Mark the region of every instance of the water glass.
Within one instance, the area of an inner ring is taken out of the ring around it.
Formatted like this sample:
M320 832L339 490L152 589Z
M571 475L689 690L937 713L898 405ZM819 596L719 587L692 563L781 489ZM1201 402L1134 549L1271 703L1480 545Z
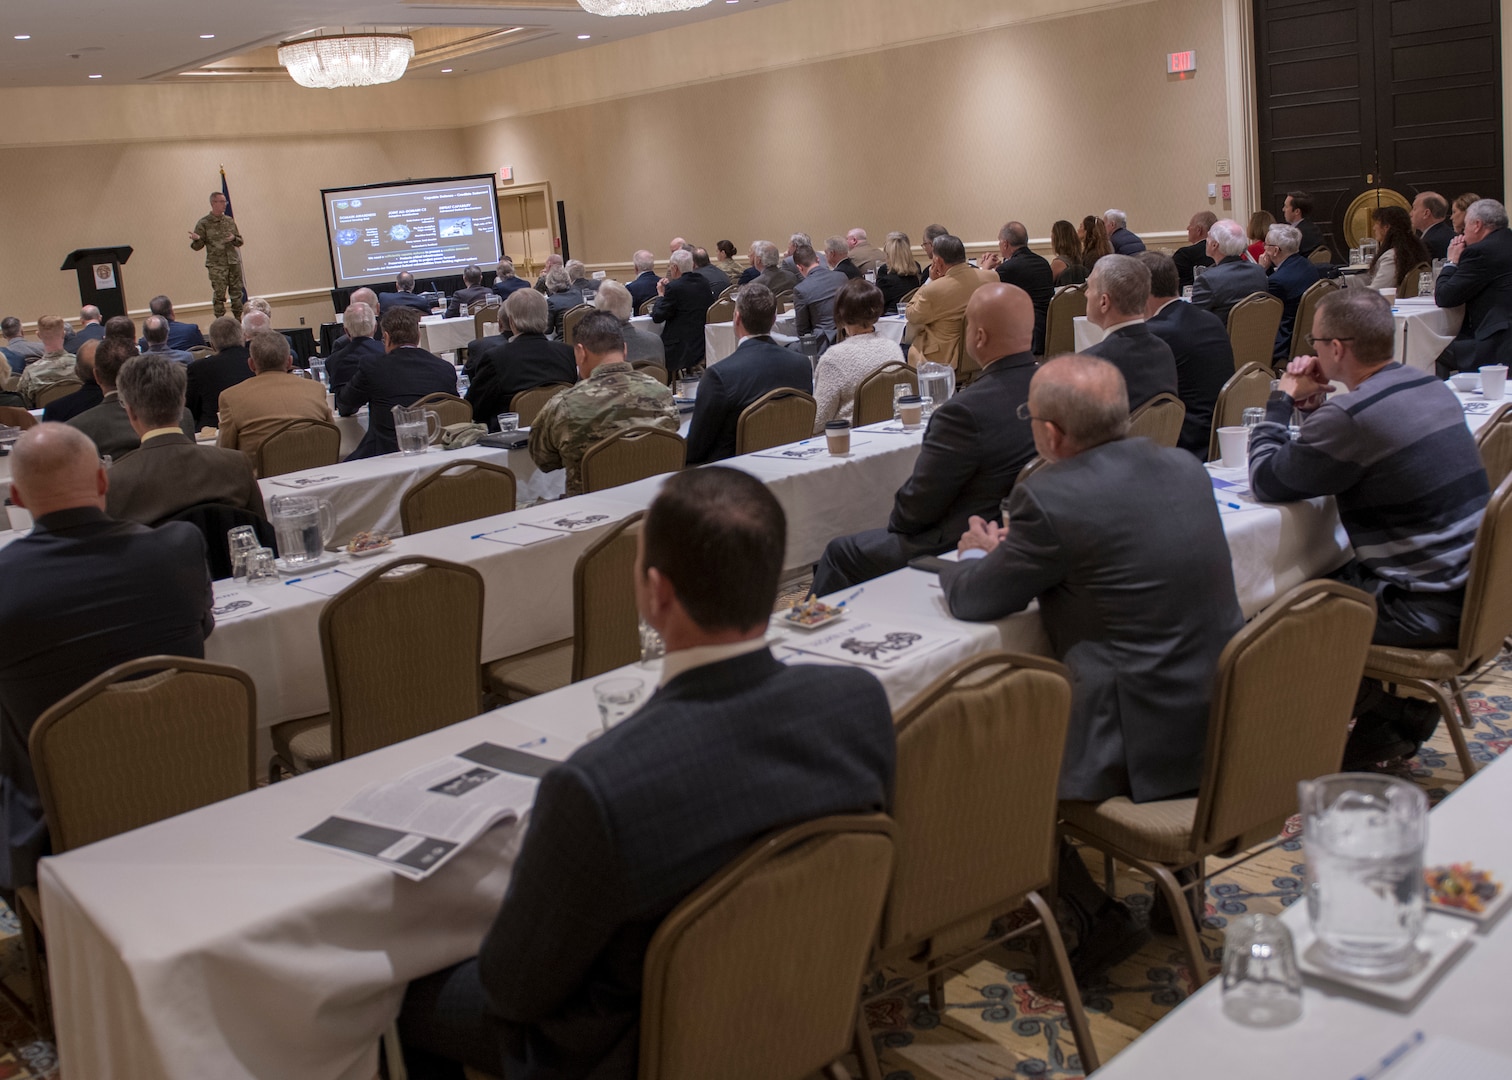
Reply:
M1425 271L1419 274L1418 289L1418 297L1432 296L1434 290L1434 277L1432 271Z
M259 547L245 554L246 585L251 586L259 586L278 583L279 577L273 549L265 547Z
M1291 932L1279 918L1265 914L1253 914L1234 920L1226 931L1223 953L1222 989L1224 1014L1238 1023L1254 1027L1278 1027L1296 1020L1302 1012L1302 983Z
M934 409L934 399L931 395L925 394L920 395L921 409L921 420L926 421L931 417Z
M500 433L507 434L517 431L519 427L519 413L507 412L498 415L497 420Z
M665 644L658 631L644 620L640 619L638 623L642 665L648 666L665 656Z
M1182 297L1189 302L1193 297L1194 286L1188 285L1183 288L1182 293Z
M239 581L244 579L246 574L245 559L247 553L261 546L254 528L249 525L233 527L228 531L227 540L232 570L232 577Z
M1242 426L1246 429L1252 429L1260 423L1264 421L1265 411L1264 407L1248 407L1243 410L1242 415Z
M894 419L898 419L900 415L899 406L899 400L903 397L913 393L913 388L909 383L901 382L893 385L893 415Z
M606 733L615 725L635 712L644 700L645 686L643 680L627 677L618 677L595 684L593 689L603 729Z
M1009 527L1010 523L1010 508L1011 496L1000 499L1000 512L1002 528L1006 531Z
M1351 266L1357 266L1361 264L1362 260L1361 249L1357 247L1353 247L1349 249L1348 259Z
M595 290L586 288L581 290L581 294L583 303L589 305L593 304L595 297Z

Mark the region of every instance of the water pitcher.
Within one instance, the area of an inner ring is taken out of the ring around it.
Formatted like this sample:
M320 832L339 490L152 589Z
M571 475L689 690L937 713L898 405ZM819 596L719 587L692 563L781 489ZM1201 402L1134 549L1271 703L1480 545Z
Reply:
M1306 858L1306 895L1310 921L1329 965L1353 974L1387 976L1404 972L1414 961L1414 945L1424 918L1423 864L1428 824L1426 795L1417 785L1393 778L1367 774L1337 774L1299 783L1299 801L1303 817Z
M335 516L330 503L308 494L276 495L270 502L271 520L274 527L279 555L287 565L294 566L317 561L322 557L325 544L334 536Z
M409 455L423 453L439 435L439 421L436 414L423 408L407 408L397 405L392 407L397 443L402 454Z
M953 395L955 388L955 370L945 365L933 362L925 362L918 367L919 394L931 402L924 415L929 415Z

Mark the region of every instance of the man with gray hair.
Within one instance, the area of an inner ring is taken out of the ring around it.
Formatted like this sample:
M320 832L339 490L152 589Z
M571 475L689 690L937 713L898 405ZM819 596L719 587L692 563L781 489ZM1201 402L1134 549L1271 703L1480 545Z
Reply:
M473 408L474 422L487 424L492 431L498 431L497 416L512 411L512 398L523 391L549 385L572 385L578 378L573 348L546 336L550 325L548 302L539 293L529 289L515 291L504 303L505 335L485 339L489 344L475 352L469 362L472 367L472 379L466 398Z
M642 249L635 252L632 262L637 276L626 285L632 301L632 314L638 314L643 305L656 297L660 277L656 274L654 254L648 250Z
M139 447L140 438L128 419L117 388L117 376L126 362L137 355L133 333L119 335L108 333L96 348L94 363L95 377L103 396L99 404L73 417L66 423L87 435L94 443L100 455L117 459ZM180 431L192 437L196 430L193 414L186 407L180 414Z
M497 268L496 279L491 290L502 299L507 299L513 292L530 287L530 283L516 275L514 262L507 257L500 259Z
M653 322L665 325L662 335L670 378L675 378L703 363L705 358L705 330L708 309L715 300L709 281L695 271L693 254L686 250L677 250L671 256L668 278L658 285L659 298L652 312Z
M1127 216L1122 210L1108 209L1102 217L1108 232L1115 254L1133 255L1146 250L1146 246L1140 238L1127 228Z
M908 304L905 314L913 338L908 354L909 365L917 369L924 362L934 362L955 368L964 314L973 293L984 284L1000 282L996 271L970 267L964 245L959 238L947 233L936 235L924 245L932 254L929 278Z
M543 294L547 294L546 276L553 269L563 266L562 256L558 254L549 254L546 260L541 273L534 285L535 290Z
M665 366L665 346L660 336L638 327L631 322L633 308L630 294L625 286L610 278L602 282L593 303L596 309L610 312L620 319L625 340L628 361L634 366L647 363L653 363Z
M791 271L781 261L781 253L774 243L767 241L757 241L752 247L751 255L753 266L758 272L753 279L764 286L776 296L794 291L800 279L796 273Z
M278 331L265 330L255 334L250 344L248 366L255 376L222 392L219 401L219 445L224 448L240 450L250 462L255 462L257 450L267 438L287 421L299 419L332 423L332 417L325 390L319 381L292 375L292 360L288 353L286 341Z
M151 314L143 323L143 353L163 355L185 366L195 358L187 351L171 347L169 343L170 322L166 317Z
M114 518L152 525L199 504L227 505L264 516L263 499L248 458L232 450L198 444L178 428L177 421L183 411L187 376L184 366L158 354L149 353L130 359L120 370L117 386L129 421L141 440L141 448L121 458L112 468L105 510Z
M930 224L923 229L921 246L925 260L925 275L926 281L933 278L934 241L942 236L953 235L947 227L939 224Z
M1448 219L1450 210L1449 202L1436 192L1427 191L1418 193L1413 202L1410 213L1411 222L1418 231L1432 259L1447 259L1448 247L1455 235L1454 228Z
M567 312L584 303L581 291L573 287L571 275L565 265L548 270L546 277L546 294L551 317L551 332L554 337L560 338L564 318Z
M377 326L376 305L354 298L344 313L343 318L346 335L336 346L326 362L326 370L331 394L337 393L355 376L363 358L383 356L384 350L382 343L376 336Z
M462 273L464 288L455 293L449 300L445 314L447 318L457 318L466 314L472 305L491 298L494 294L492 289L482 285L482 269L476 265L468 265Z
M249 309L243 315L240 323L244 342L249 342L254 334L260 331L271 329L271 319L266 313L253 309ZM340 340L335 344L340 345Z
M1054 272L1046 259L1030 249L1027 228L1019 221L1010 221L1001 228L999 234L999 253L986 255L981 262L981 269L995 270L1001 282L1014 285L1026 292L1034 304L1036 320L1033 350L1036 355L1043 356L1045 329L1049 304L1055 293Z
M1213 212L1205 210L1193 215L1187 227L1188 245L1177 249L1173 254L1178 273L1179 288L1184 289L1194 284L1196 267L1201 267L1205 269L1214 265L1214 259L1207 253L1207 239L1209 231L1218 219Z
M233 316L221 316L213 321L209 329L209 342L215 353L193 360L187 367L186 406L194 416L199 429L217 428L220 395L227 389L253 377L253 373L248 364L249 353L244 340L242 328Z
M844 275L848 280L863 277L862 272L849 257L849 244L844 236L832 236L825 241L825 256L828 267Z
M595 293L601 284L588 273L586 266L582 261L574 259L568 261L564 267L568 274L572 288L580 294Z
M1268 229L1260 264L1268 269L1268 292L1283 302L1283 312L1273 350L1273 360L1278 368L1284 366L1289 359L1297 315L1302 296L1320 277L1320 269L1300 253L1301 233L1295 226L1275 223Z
M65 337L64 347L66 351L77 355L79 349L86 341L103 339L104 335L103 317L99 308L93 305L84 305L80 310L81 326L78 331L69 330Z
M1151 288L1151 272L1145 265L1131 256L1109 255L1098 260L1086 284L1087 321L1103 330L1102 340L1085 351L1086 355L1100 358L1114 365L1123 376L1132 412L1159 393L1179 394L1179 386L1175 358L1170 346L1145 325Z
M1512 363L1512 233L1508 229L1508 214L1502 203L1492 199L1481 199L1466 209L1464 235L1455 238L1448 248L1448 260L1441 271L1435 290L1436 305L1443 308L1464 306L1465 316L1459 333L1437 360L1440 376L1457 371L1473 371L1482 366Z
M800 278L795 256L799 247L804 246L812 247L813 243L809 234L801 232L795 232L790 238L785 257L780 264L782 268L794 275L795 281Z
M1230 311L1234 305L1252 293L1267 291L1268 285L1264 269L1244 257L1249 243L1244 227L1230 219L1221 219L1210 227L1207 239L1207 253L1215 262L1194 284L1191 302L1196 306L1210 311L1226 323Z
M885 260L885 255L881 250L870 244L867 231L861 228L855 228L848 231L845 238L849 251L849 259L863 275L875 271Z

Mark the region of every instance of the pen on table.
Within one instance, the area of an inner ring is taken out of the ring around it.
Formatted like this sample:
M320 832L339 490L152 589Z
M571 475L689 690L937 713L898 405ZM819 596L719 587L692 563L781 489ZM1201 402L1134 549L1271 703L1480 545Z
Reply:
M1375 1080L1396 1064L1406 1054L1424 1041L1424 1031L1418 1030L1414 1034L1383 1057L1375 1066L1366 1072L1356 1075L1352 1080Z
M1236 510L1244 510L1243 506L1237 503L1219 500L1220 505Z
M860 596L865 590L864 586L859 588L849 596L836 605L836 607L843 607L847 606L849 602Z

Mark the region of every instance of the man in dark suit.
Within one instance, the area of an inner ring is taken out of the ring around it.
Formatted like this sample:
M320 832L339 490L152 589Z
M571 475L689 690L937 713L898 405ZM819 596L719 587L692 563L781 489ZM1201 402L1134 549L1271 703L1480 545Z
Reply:
M76 369L82 381L80 389L50 402L44 407L42 421L47 422L66 422L101 403L104 395L94 376L94 357L101 339L90 338L79 344L79 351L76 357Z
M216 352L210 356L194 360L188 365L185 404L193 415L199 428L217 428L220 392L253 377L248 361L249 355L240 323L233 317L223 316L213 321L209 329L209 342Z
M169 343L169 337L174 324L163 317L149 314L143 325L142 352L163 355L176 362L186 365L195 358L188 350L173 348Z
M456 318L462 315L466 307L493 296L493 290L482 285L482 271L478 265L470 265L463 270L464 287L450 298L445 314L447 318Z
M831 540L814 572L814 592L822 596L899 569L916 556L938 554L954 546L972 516L995 516L1002 498L1013 489L1017 475L1035 454L1029 419L1019 412L1028 400L1028 387L1036 365L1031 349L1034 321L1033 305L1026 293L1012 284L985 284L974 291L966 307L966 351L984 370L971 384L934 409L911 477L899 488L887 527Z
M1147 249L1141 238L1127 228L1127 217L1123 211L1115 209L1108 209L1103 216L1103 220L1109 234L1109 238L1115 254L1126 255L1134 255Z
M456 369L448 362L419 347L419 311L401 306L390 309L380 320L386 354L361 360L357 372L336 399L340 416L352 416L365 404L369 406L368 431L347 461L397 452L398 448L392 411L393 406L411 407L418 400L432 393L456 394Z
M551 320L551 335L559 339L562 333L566 314L575 308L584 304L582 292L573 286L571 276L567 268L563 266L550 269L546 275L546 294Z
M717 267L713 266L706 248L693 248L694 270L709 283L711 291L716 299L731 285L727 275Z
M685 249L672 253L669 264L669 278L658 286L659 298L652 312L653 322L665 325L662 336L666 352L668 374L672 379L704 362L705 353L705 330L708 308L713 304L715 297L706 278L696 273L693 254Z
M1177 270L1173 258L1162 252L1146 251L1135 257L1151 272L1146 328L1171 348L1176 366L1177 393L1187 408L1178 444L1205 462L1208 454L1214 409L1220 392L1234 372L1233 347L1225 327L1215 316L1179 299Z
M1210 228L1218 220L1216 215L1210 211L1201 211L1193 216L1187 227L1188 245L1180 248L1174 253L1173 258L1178 271L1179 285L1181 289L1194 285L1195 267L1205 268L1213 266L1215 261L1207 252L1207 238Z
M655 272L655 257L652 252L643 249L636 252L633 257L633 266L638 275L626 285L632 300L632 315L639 314L642 306L649 300L656 298L660 278Z
M794 317L798 335L813 334L820 339L821 351L837 338L833 310L835 298L848 279L821 261L812 247L801 244L793 256L802 279L794 288Z
M1125 437L1130 403L1117 370L1105 362L1073 354L1044 363L1033 379L1029 400L1036 448L1049 463L1012 491L1007 529L976 517L961 540L962 562L942 568L941 583L951 615L976 622L1006 618L1036 600L1056 657L1070 667L1075 688L1059 790L1062 801L1099 801L1121 796L1140 803L1194 794L1201 778L1211 691L1220 653L1244 622L1235 593L1231 557L1207 472L1189 453ZM1072 909L1079 942L1072 958L1079 977L1094 974L1136 950L1146 937L1125 907L1100 892L1075 854L1064 848L1059 888Z
M1456 233L1448 218L1450 209L1447 201L1439 194L1430 191L1420 193L1415 197L1410 213L1411 220L1428 250L1432 259L1437 260L1446 259L1449 245Z
M583 303L591 303L591 294L596 294L601 280L591 277L585 264L579 260L574 259L568 261L564 267L568 275L572 291L576 292Z
M1300 252L1307 257L1318 248L1327 246L1320 229L1311 218L1314 208L1314 202L1309 194L1297 190L1288 194L1283 203L1283 218L1286 223L1298 229L1300 234Z
M134 658L162 654L203 658L203 641L213 628L212 595L202 535L192 524L173 523L154 529L110 519L104 511L110 480L89 438L65 425L43 423L23 433L11 456L11 500L33 513L34 530L0 550L0 717L0 817L6 838L0 861L0 895L11 903L17 887L36 884L36 861L50 852L47 830L28 753L28 735L42 712L99 674Z
M141 439L131 424L117 390L116 379L123 365L138 354L129 339L114 338L107 335L97 346L95 354L95 378L103 394L100 404L84 411L67 421L68 425L86 434L96 446L99 455L118 458L138 448ZM181 412L180 431L192 438L196 432L194 417L185 407Z
M1248 240L1245 230L1234 220L1221 219L1210 228L1207 243L1208 254L1216 263L1195 281L1191 302L1196 306L1212 312L1227 326L1228 315L1234 305L1252 293L1268 291L1268 283L1264 269L1245 258Z
M760 271L751 279L758 281L776 296L794 290L800 280L796 273L789 271L781 261L781 253L775 244L768 241L759 241L753 244L751 253L753 268Z
M1436 283L1435 302L1441 308L1465 306L1465 317L1459 333L1437 360L1437 367L1441 378L1456 371L1475 371L1478 367L1512 362L1512 236L1505 207L1494 199L1481 199L1466 211L1464 234L1450 244L1447 260Z
M770 334L776 315L775 297L765 287L753 282L740 291L734 316L734 331L738 342L734 353L708 368L699 383L699 389L687 437L687 464L696 466L735 456L738 419L743 410L766 394L783 387L812 393L812 368L807 356L773 343Z
M1269 267L1267 290L1283 303L1283 311L1273 350L1273 358L1277 369L1283 368L1291 358L1290 354L1298 309L1303 295L1321 276L1319 268L1299 252L1300 232L1293 225L1272 225L1268 231L1261 265Z
M718 466L672 474L646 513L635 572L638 608L667 644L660 686L637 713L579 749L542 779L502 906L475 959L410 984L399 1022L410 1075L417 1080L462 1077L459 1061L510 1080L632 1080L637 1075L643 962L648 944L661 921L696 888L771 831L825 816L890 808L896 753L890 710L878 681L860 668L778 664L763 642L785 553L783 509L759 480Z
M91 305L84 305L80 311L82 325L78 331L69 331L65 338L64 350L77 356L79 349L87 341L104 339L105 331L101 313L98 307Z
M1029 248L1027 230L1021 222L1011 221L1003 226L999 234L999 253L986 255L981 262L981 269L996 270L1001 281L1017 286L1028 294L1035 308L1035 328L1032 348L1036 356L1044 355L1044 340L1048 306L1055 292L1054 275L1049 262Z
M377 328L375 308L364 302L353 300L342 315L346 334L334 348L325 365L331 394L338 394L355 376L363 359L381 357L385 351L382 341L375 337Z
M409 307L425 315L432 314L432 301L414 294L415 278L410 272L402 272L397 276L396 285L397 292L384 292L378 294L379 311L380 317L395 307Z
M1131 409L1137 409L1159 393L1178 394L1179 384L1174 355L1170 347L1145 324L1151 289L1149 269L1135 257L1113 255L1099 259L1088 280L1086 288L1088 321L1103 330L1103 339L1083 352L1111 362L1124 377Z
M498 431L497 416L510 411L513 398L518 393L541 386L576 383L578 377L573 348L546 336L549 317L546 299L534 290L516 291L505 303L504 312L512 336L501 340L481 351L466 398L473 408L474 422L487 424L491 431Z
M151 300L149 306L150 314L161 317L168 322L166 345L168 349L186 352L192 348L204 346L205 340L198 325L190 323L180 323L175 320L173 304L166 295L158 295ZM138 343L139 350L147 352L152 343L144 336Z
M515 274L515 268L511 259L505 257L498 263L496 279L492 287L492 291L503 299L507 299L513 292L531 287L529 282Z
M835 236L827 239L825 246L825 262L830 269L843 274L848 281L864 276L862 272L851 259L849 253L849 245L845 237Z

